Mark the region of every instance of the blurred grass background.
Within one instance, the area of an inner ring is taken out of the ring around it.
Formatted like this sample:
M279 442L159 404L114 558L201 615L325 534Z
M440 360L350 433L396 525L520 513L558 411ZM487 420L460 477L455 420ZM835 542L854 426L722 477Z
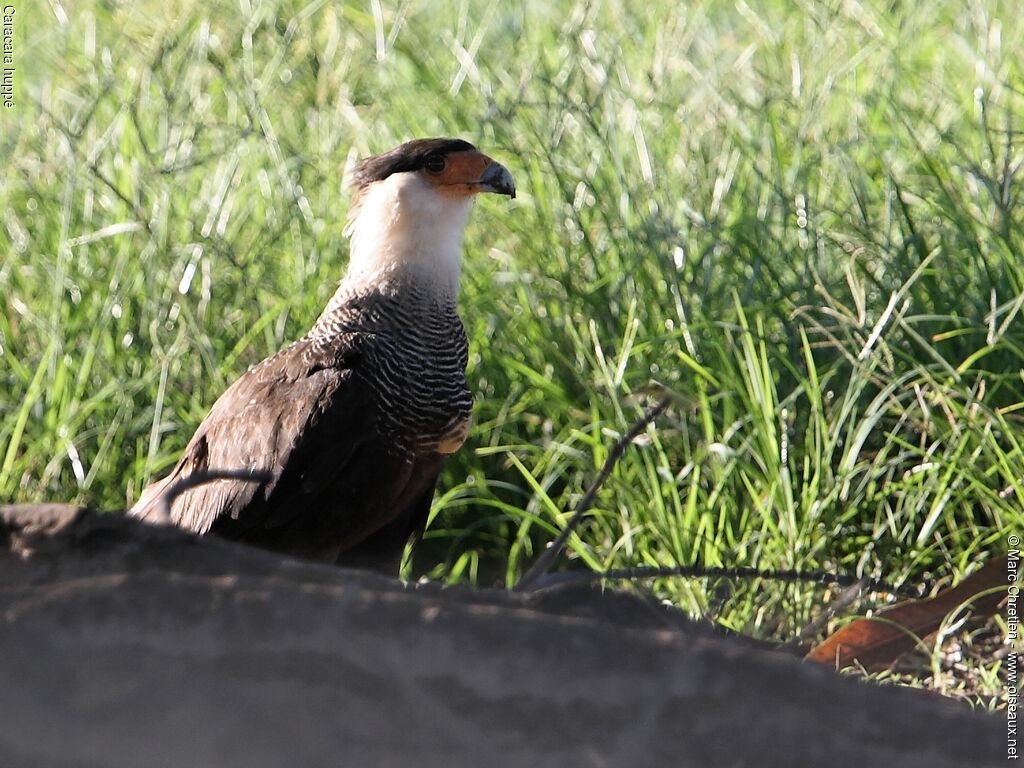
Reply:
M482 200L467 235L461 307L473 347L469 378L477 399L472 440L445 470L429 531L405 575L509 585L561 526L616 439L640 415L652 382L672 388L679 401L620 462L562 566L690 565L820 569L911 584L968 573L1023 528L1024 214L1021 209L1024 20L1014 2L727 1L401 2L52 2L17 6L17 108L0 115L0 475L0 501L72 499L113 510L130 505L146 482L169 468L216 397L240 372L304 332L333 291L346 263L344 171L357 159L421 135L466 137L513 170L521 193L515 202ZM651 585L666 600L752 635L789 638L817 611L823 591L817 586L665 579ZM998 661L979 673L995 691Z

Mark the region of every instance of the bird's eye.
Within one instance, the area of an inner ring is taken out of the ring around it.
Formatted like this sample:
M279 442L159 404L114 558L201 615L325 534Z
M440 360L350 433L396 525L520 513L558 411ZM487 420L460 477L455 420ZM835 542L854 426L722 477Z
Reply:
M438 174L444 171L446 165L446 161L444 157L440 155L430 155L425 159L424 166L427 171L432 174Z

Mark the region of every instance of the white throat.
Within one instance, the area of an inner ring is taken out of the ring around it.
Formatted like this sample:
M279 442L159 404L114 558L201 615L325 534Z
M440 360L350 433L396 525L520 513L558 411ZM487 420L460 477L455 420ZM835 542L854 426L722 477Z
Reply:
M454 299L458 291L463 234L472 204L472 196L447 195L415 173L398 173L371 185L363 194L346 230L351 239L349 266L343 283L350 286L369 283L404 283L408 279L418 285Z

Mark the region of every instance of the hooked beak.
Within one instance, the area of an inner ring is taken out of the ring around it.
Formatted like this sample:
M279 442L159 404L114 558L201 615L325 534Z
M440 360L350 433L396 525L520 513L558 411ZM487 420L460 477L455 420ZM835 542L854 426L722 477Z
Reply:
M515 184L511 174L504 166L492 160L479 179L478 186L479 191L506 195L513 199L516 195Z

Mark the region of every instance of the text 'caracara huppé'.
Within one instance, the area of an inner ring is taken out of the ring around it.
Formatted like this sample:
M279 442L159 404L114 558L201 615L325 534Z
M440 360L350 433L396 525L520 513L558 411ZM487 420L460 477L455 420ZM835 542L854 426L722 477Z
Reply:
M201 534L209 533L306 558L396 573L406 543L423 532L441 465L466 439L472 402L465 378L468 344L456 306L463 234L474 196L483 191L515 197L514 182L508 170L460 139L415 140L358 164L353 175L354 194L349 217L350 261L345 277L325 310L305 336L248 371L223 393L193 436L179 462L166 478L147 487L130 514L154 522L168 522ZM260 479L220 479L188 487L167 504L166 492L189 477L221 470L242 471Z

